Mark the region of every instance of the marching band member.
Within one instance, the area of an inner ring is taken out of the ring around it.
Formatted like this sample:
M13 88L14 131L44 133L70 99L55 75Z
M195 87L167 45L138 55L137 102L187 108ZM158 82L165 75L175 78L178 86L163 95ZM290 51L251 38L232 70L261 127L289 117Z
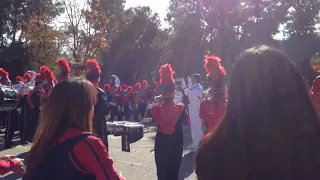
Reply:
M139 92L141 88L141 83L139 82L137 83L136 83L134 87L133 100L133 108L134 116L135 120L140 122L141 120L141 114L139 112L139 106L141 99Z
M6 123L5 137L4 148L11 148L12 146L12 140L14 136L14 132L18 121L14 120L19 117L14 116L17 115L17 111L16 110L14 111L8 111L0 112L1 113L1 117ZM9 78L9 73L2 68L0 68L0 84L7 86L11 86L11 82Z
M0 84L8 86L11 86L11 82L9 78L9 73L2 68L0 68Z
M45 81L42 82L42 86L45 93L45 97L44 102L45 100L50 94L52 90L55 85L56 80L54 74L53 76L53 72L48 68L43 71L43 74Z
M18 92L18 96L19 100L24 96L20 93L19 93L21 88L23 87L24 82L24 78L21 76L17 76L16 78L16 82L19 84L14 85L14 87ZM18 107L20 104L21 103L18 103Z
M111 100L111 96L110 91L111 93L111 88L110 84L105 84L103 90L105 91L107 98L110 103Z
M152 109L152 114L153 120L157 123L158 129L155 140L155 159L156 163L158 180L177 180L178 178L180 165L181 163L183 151L183 136L182 123L186 118L186 112L183 104L175 104L174 100L175 92L175 85L173 77L174 72L170 64L164 64L160 69L160 89L163 103L154 105Z
M122 83L121 86L122 89L121 90L119 100L119 119L122 121L126 120L123 118L125 118L124 113L124 104L126 100L126 98L127 86L125 83Z
M27 83L31 81L32 79L32 78L31 74L27 73L25 73L24 76L24 83Z
M138 93L140 97L140 102L138 107L138 111L140 115L141 113L141 121L145 116L148 104L148 82L145 80L143 80L142 83L142 85Z
M71 71L69 65L69 64L66 59L61 58L57 60L57 64L60 70L56 73L56 78L58 83L66 80L69 80L70 77L69 74Z
M110 91L111 101L109 101L110 108L111 114L111 120L113 121L117 121L119 108L118 106L119 104L119 97L118 93L122 92L121 91L121 86L118 86L118 88L114 89L115 86L112 87Z
M42 81L41 74L36 74L35 82L35 86L32 91L29 92L28 97L28 103L31 110L31 116L30 120L27 124L27 135L26 139L28 142L32 142L33 138L37 128L40 114L40 110L41 104L42 106L44 92L42 86Z
M19 120L20 124L19 126L20 142L21 144L25 144L27 139L26 139L28 134L27 129L27 128L29 125L29 121L31 117L31 111L30 107L28 103L28 95L31 89L32 82L32 76L30 73L26 72L23 77L24 78L24 82L21 87L19 91L19 96L21 97L19 103L20 108L21 106L21 110Z
M95 87L97 90L97 101L94 107L93 130L94 128L95 133L100 136L100 137L103 141L106 147L108 148L108 140L106 134L105 135L106 129L106 121L110 119L109 113L110 115L107 97L105 93L105 91L98 87L98 84L100 80L101 69L97 61L93 59L88 59L87 64L87 68L86 79L92 83Z
M45 79L45 71L50 69L46 66L41 66L40 69L41 78L44 83Z
M123 116L125 120L129 120L130 119L131 111L131 103L132 93L131 95L133 88L132 86L128 86L122 97L123 112Z
M205 69L207 73L207 79L211 87L209 88L208 92L208 96L201 102L200 109L200 117L207 128L207 133L212 132L221 121L225 114L227 105L226 90L224 79L226 75L225 69L221 64L220 58L215 56L206 56L205 61Z

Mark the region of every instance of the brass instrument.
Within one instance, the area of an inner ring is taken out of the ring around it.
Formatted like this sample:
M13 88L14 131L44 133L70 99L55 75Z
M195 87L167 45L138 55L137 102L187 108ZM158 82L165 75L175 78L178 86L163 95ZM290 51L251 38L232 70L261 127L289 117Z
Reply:
M312 69L315 71L320 73L320 52L319 52L314 55L312 57L310 61L311 70Z

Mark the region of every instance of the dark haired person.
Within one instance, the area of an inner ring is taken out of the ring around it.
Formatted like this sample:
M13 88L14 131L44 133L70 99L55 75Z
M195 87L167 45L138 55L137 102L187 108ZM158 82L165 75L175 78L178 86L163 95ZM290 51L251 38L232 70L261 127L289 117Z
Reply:
M205 69L207 73L207 77L208 83L210 87L207 91L207 97L204 98L200 105L200 117L203 122L207 128L207 133L213 131L221 121L225 114L227 103L226 93L226 89L224 81L226 74L224 67L221 65L221 61L219 57L215 56L205 56Z
M173 78L174 72L170 64L164 64L160 69L160 87L159 89L161 93L162 103L155 105L152 109L152 115L153 119L157 124L158 129L155 140L155 159L156 163L158 180L178 180L179 171L181 163L183 150L183 140L182 121L186 120L187 116L185 109L183 105L174 103L175 89L175 84Z
M110 119L109 114L110 114L109 109L107 97L105 93L105 91L98 87L98 84L100 80L100 76L101 72L100 67L97 61L93 59L89 59L87 62L87 68L86 79L89 81L96 87L98 95L97 98L97 102L94 108L93 128L96 134L100 136L100 137L103 141L106 147L108 148L108 140L106 134L106 121Z
M319 117L309 96L309 90L303 78L298 70L285 54L267 46L263 45L251 48L246 50L238 57L233 69L228 92L228 102L227 111L225 117L215 132L208 135L203 141L199 147L196 158L196 173L199 180L316 180L320 180L320 128Z
M200 74L193 74L191 78L189 76L188 79L188 87L189 88L185 89L185 94L188 95L189 105L189 112L191 127L192 143L193 144L188 147L193 150L197 148L203 136L203 131L202 122L199 116L200 106L202 99L203 93L203 89L200 83L201 83L201 78Z
M57 84L51 93L46 102L43 106L38 128L30 151L28 153L26 164L27 170L23 180L69 180L73 179L80 180L120 180L124 179L114 170L113 162L109 155L108 151L103 142L102 139L92 134L92 121L94 114L94 108L97 98L97 92L95 87L88 81L64 81Z

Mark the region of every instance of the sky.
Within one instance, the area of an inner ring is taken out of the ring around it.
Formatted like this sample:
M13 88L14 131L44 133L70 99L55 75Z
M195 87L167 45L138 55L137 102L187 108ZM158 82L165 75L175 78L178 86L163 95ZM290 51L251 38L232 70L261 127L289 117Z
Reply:
M149 6L152 10L154 12L159 14L161 20L164 21L165 16L166 18L166 13L167 9L169 6L169 0L126 0L125 8L127 9L128 8L138 6Z

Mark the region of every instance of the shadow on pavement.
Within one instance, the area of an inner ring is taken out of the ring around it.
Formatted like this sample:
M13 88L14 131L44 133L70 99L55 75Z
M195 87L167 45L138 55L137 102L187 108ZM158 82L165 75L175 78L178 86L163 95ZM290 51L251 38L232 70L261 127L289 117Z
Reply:
M194 160L196 152L191 152L189 153L184 155L182 159L182 162L180 168L179 176L179 180L185 180L183 179L187 178L193 173L194 169Z

